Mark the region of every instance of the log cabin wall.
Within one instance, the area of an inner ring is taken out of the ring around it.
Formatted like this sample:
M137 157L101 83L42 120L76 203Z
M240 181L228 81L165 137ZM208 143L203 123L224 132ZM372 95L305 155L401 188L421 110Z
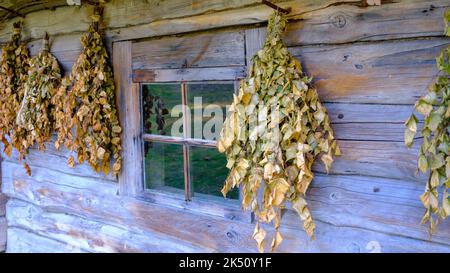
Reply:
M415 100L424 93L436 71L434 58L450 41L443 37L443 11L450 6L449 0L412 0L384 1L380 7L365 7L362 1L301 0L297 1L277 1L282 7L291 7L290 22L285 40L293 54L300 59L306 72L313 77L321 99L327 106L343 155L337 158L330 174L325 176L322 164L314 165L316 176L309 193L309 202L317 225L315 241L310 241L302 229L297 216L289 210L284 216L282 230L284 239L279 252L450 252L450 221L442 223L437 233L429 240L426 226L419 224L424 210L418 197L423 192L426 176L416 175L417 145L409 151L403 144L403 123L410 114ZM256 246L251 236L254 226L248 214L241 212L239 206L205 203L188 204L180 199L136 198L128 188L123 189L124 182L98 174L85 165L71 169L66 164L68 151L58 152L50 144L45 154L32 149L28 158L33 175L28 177L14 154L12 158L2 157L2 189L4 195L0 195L0 252L4 249L7 229L7 252L256 252ZM128 58L128 63L115 62L115 72L119 84L119 99L130 94L133 80L155 69L182 69L189 76L189 68L231 66L234 72L244 70L264 39L264 23L272 11L255 0L233 1L218 0L204 1L181 0L153 1L135 0L131 1L110 1L105 10L108 44L115 57ZM33 55L39 50L40 38L46 30L52 37L52 51L68 72L80 52L79 36L88 27L90 7L70 7L61 5L51 10L32 11L25 17L25 35ZM0 42L8 41L14 19L9 19L0 27ZM120 109L122 116L138 110L126 105ZM125 136L134 129L125 127ZM155 76L165 78L163 72Z

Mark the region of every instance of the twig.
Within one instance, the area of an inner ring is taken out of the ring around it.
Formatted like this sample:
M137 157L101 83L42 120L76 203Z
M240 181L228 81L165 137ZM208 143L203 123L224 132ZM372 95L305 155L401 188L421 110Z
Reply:
M266 0L262 0L262 4L264 4L272 8L273 9L277 10L277 11L285 14L289 14L291 10L290 8L285 9L278 6Z

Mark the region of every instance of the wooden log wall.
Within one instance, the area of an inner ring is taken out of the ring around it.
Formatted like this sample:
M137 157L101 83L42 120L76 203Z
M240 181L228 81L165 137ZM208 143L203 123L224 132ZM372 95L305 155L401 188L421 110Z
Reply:
M379 7L363 7L363 1L304 0L300 1L278 1L281 6L292 8L286 42L292 54L300 59L306 72L313 77L320 96L327 106L343 155L336 160L331 173L325 176L322 164L313 166L317 174L308 195L313 215L317 221L316 240L311 242L302 230L297 216L289 210L284 216L282 230L284 237L280 252L450 252L450 221L442 223L437 233L429 240L427 227L419 224L424 210L418 198L424 189L425 177L416 174L418 145L409 150L403 144L403 123L411 113L414 101L425 92L436 72L434 59L441 49L449 45L449 40L443 37L443 11L450 6L449 0L414 0L384 1ZM140 199L122 195L116 179L96 174L87 166L67 167L65 163L69 153L56 151L50 146L45 155L33 149L28 159L33 173L29 178L17 161L17 155L2 160L2 190L9 198L6 207L8 252L256 252L256 246L251 236L254 226L237 205L191 203L171 199L164 204L154 200ZM234 74L248 66L252 54L260 48L265 34L264 23L272 11L255 0L235 1L215 0L209 1L171 0L150 4L146 0L118 1L109 2L106 11L108 44L111 49L117 41L132 41L132 75L146 77L152 72L157 79L164 81L165 75L183 67L188 75L195 69L225 66ZM55 9L31 12L25 19L25 36L34 55L39 50L40 38L46 30L52 35L52 52L57 56L65 70L69 71L80 50L78 39L87 26L90 8L60 7ZM0 41L5 42L10 36L12 19L0 27ZM2 218L2 199L0 195L0 252L4 244L5 222Z

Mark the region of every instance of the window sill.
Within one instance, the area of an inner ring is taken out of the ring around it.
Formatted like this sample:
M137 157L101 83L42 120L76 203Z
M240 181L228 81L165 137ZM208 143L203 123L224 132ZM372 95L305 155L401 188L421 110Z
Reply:
M249 211L245 211L241 209L239 200L227 199L220 197L201 194L196 193L194 201L186 201L183 194L174 194L171 192L167 192L154 189L150 190L145 190L138 195L137 198L143 201L169 207L192 211L195 213L220 217L230 220L236 221L251 222L251 214Z

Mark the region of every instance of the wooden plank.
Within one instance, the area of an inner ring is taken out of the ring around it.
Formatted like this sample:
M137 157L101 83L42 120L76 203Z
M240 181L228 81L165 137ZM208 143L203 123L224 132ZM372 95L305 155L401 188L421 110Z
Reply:
M160 3L149 4L146 0L137 0L131 1L113 0L106 4L104 14L104 18L109 28L117 30L131 25L144 24L158 20L164 20L225 10L236 8L247 5L254 4L258 0L247 0L241 1L233 0L229 1L225 0L213 0L201 4L193 3L189 0L171 0ZM80 7L70 6L66 6L68 5L51 10L44 10L28 14L24 21L24 25L28 26L24 30L24 39L34 39L43 37L45 31L48 31L50 35L80 32L87 30L89 22L91 21L89 17L92 12L92 7L88 5L84 5ZM18 20L18 17L5 23L4 28L0 29L0 40L5 41L9 39L12 29L12 22ZM41 19L46 17L46 21Z
M0 252L4 252L6 248L7 236L7 222L5 217L0 217Z
M8 204L8 221L9 225L27 230L31 230L36 234L75 246L87 251L92 252L114 253L121 252L144 252L148 253L169 252L209 252L213 250L192 245L188 242L177 241L172 239L168 236L146 232L133 232L120 225L112 225L83 218L68 214L57 213L44 211L43 209L26 202L13 199Z
M324 103L327 109L330 118L333 124L358 123L399 123L403 124L409 117L414 109L414 105L398 105L376 104L341 103ZM419 114L418 118L420 118Z
M341 140L347 140L370 141L384 141L404 143L404 134L405 128L403 123L339 123L337 124L333 124L332 126L334 130L336 139ZM421 139L420 134L414 138L418 140Z
M217 142L213 140L199 139L194 139L186 137L176 137L163 135L149 134L143 134L143 139L146 141L154 141L166 143L173 143L184 144L194 146L199 146L216 147L217 143Z
M420 37L442 35L443 26L442 15L447 4L445 0L435 1L406 0L385 4L379 7L372 7L364 9L358 7L350 10L351 6L357 6L360 2L350 1L307 0L309 1L287 1L278 5L292 8L290 19L305 19L302 28L302 34L311 40L301 39L302 44L319 43L341 43L346 38L345 42L350 42L363 36L366 40L383 40L383 36L388 32L389 38ZM112 39L132 39L165 35L238 25L250 25L265 22L272 12L271 8L261 5L252 6L212 13L180 18L154 21L143 25L137 25L124 29L110 31ZM368 20L364 17L370 18L374 9L380 17L379 21L390 21L386 18L395 18L391 23L392 32L382 28L373 28L373 20ZM433 4L435 8L428 12L427 24L408 25L406 20L402 21L402 18L418 18L412 21L420 21L417 13L430 8ZM363 29L372 29L370 37L364 37L364 33L355 30L359 27ZM343 17L346 21L347 28L342 27L342 17L338 16L344 8L347 17ZM390 17L383 17L391 7L396 10L395 14L390 13ZM404 27L400 33L395 25L399 20ZM318 35L313 33L322 32L334 32L334 35ZM328 18L321 17L321 14L331 14ZM348 30L348 34L342 34L343 29ZM353 15L347 11L354 11Z
M1 3L2 6L17 12L22 15L25 15L32 12L37 11L44 9L50 9L58 7L67 5L67 2L64 0L42 1L35 1L31 2L28 0L2 0ZM0 17L4 20L17 16L17 14L12 13L6 10L0 9Z
M449 39L427 39L425 40L411 40L390 42L368 43L349 45L301 47L291 48L291 52L301 61L307 74L314 77L314 82L322 101L331 102L394 104L412 104L426 92L427 88L437 73L435 58L439 53L441 49L447 47L450 43Z
M393 1L390 3L384 3L380 6L375 6L364 9L355 5L340 5L326 8L322 8L315 11L303 13L300 21L294 22L288 25L285 42L289 45L326 44L331 43L335 44L362 41L373 41L419 37L426 37L441 36L444 28L443 13L450 5L447 0L433 1L424 1L405 0L401 1Z
M116 195L118 191L118 184L111 181L104 180L94 177L83 177L72 174L68 174L53 170L51 170L46 167L32 167L32 177L34 181L54 183L77 189L89 191L92 190L98 194L107 195ZM25 172L21 166L21 165L14 162L6 161L2 161L2 177L7 177L11 178L24 176Z
M443 29L442 14L448 4L445 0L424 1L420 0L402 0L384 4L378 7L359 8L360 2L351 0L306 0L304 1L283 1L278 5L293 8L289 18L296 19L303 19L299 25L293 26L292 42L305 44L312 43L336 43L349 42L357 40L379 40L442 35ZM107 4L105 11L105 19L108 23L107 35L114 41L166 35L231 26L254 24L265 22L273 10L256 0L234 1L215 0L200 3L193 3L189 0L178 1L174 0L166 1L153 5L144 0L126 1L114 0ZM91 7L66 7L30 13L25 19L25 30L24 37L34 39L42 37L47 30L50 35L84 32L87 28L91 11ZM14 19L7 22L0 32L0 41L7 41L10 36Z
M137 83L142 82L146 83L155 82L169 82L192 81L220 81L233 80L240 79L245 77L245 67L212 67L208 68L199 68L177 69L168 69L146 70L133 70L133 82Z
M133 70L171 69L180 68L207 67L234 66L245 66L244 31L226 31L224 32L213 32L201 34L188 35L184 35L180 37L169 37L162 39L155 39L147 41L135 42L132 46L132 64Z
M13 179L4 179L3 189L9 196L27 201L47 210L51 208L52 213L64 213L75 214L90 220L97 220L114 225L118 224L134 231L144 230L161 234L183 241L190 241L192 244L222 252L253 252L257 250L251 237L253 230L253 224L200 214L187 210L180 210L156 205L130 198L97 195L93 192L86 192L60 185L45 182L37 183L27 177L17 177ZM354 218L350 225L335 225L320 219L319 214L327 212L325 208L313 206L313 212L317 219L317 241L310 241L305 234L291 225L283 226L282 230L285 239L280 249L281 252L312 252L325 251L362 252L369 251L373 242L378 242L381 246L383 252L449 252L450 248L448 234L444 233L442 237L435 236L430 242L423 238L419 240L413 239L414 233L407 227L412 223L407 223L401 230L401 235L379 232L358 227L358 222ZM353 214L362 222L365 217L361 214L377 207L365 207L365 209L356 209L352 202L347 208L353 205L353 210L345 212L345 215ZM378 193L386 198L396 192L383 188ZM371 217L371 221L376 221L380 224L389 219L390 215L385 215L384 218ZM397 201L397 207L409 207L408 203ZM434 243L441 238L445 238L445 243ZM333 202L332 206L343 206ZM396 224L403 225L402 221ZM409 194L407 190L404 194Z
M13 227L8 227L8 242L15 242L13 243L8 243L6 251L8 253L85 253L86 251L76 246L71 245L41 236L27 230L19 228Z
M4 216L5 214L5 208L7 200L7 196L1 193L0 194L0 217Z
M119 42L114 44L113 49L113 60L114 74L116 86L116 95L118 102L119 116L123 132L122 137L122 168L119 177L119 183L120 193L126 195L135 195L139 193L143 190L142 142L141 125L140 87L140 84L132 84L132 69L131 54L132 46L131 42Z
M106 176L102 173L95 172L87 163L81 164L76 164L74 168L69 167L67 164L68 157L73 154L64 148L59 151L55 150L53 142L46 145L46 151L43 152L34 147L29 149L29 152L26 158L26 162L30 165L33 174L34 168L44 168L77 177L91 178L95 178L101 181L106 181L117 182L117 180L111 173ZM10 162L18 162L18 154L16 150L13 150L12 155L9 159L5 154L2 154L3 162L7 161ZM3 147L0 144L0 146L3 151Z
M355 141L339 140L338 143L343 154L336 158L331 169L330 174L358 175L391 178L404 180L405 179L419 181L425 181L426 177L421 174L416 176L417 166L417 162L418 146L416 145L411 149L407 149L402 142L366 141ZM313 166L313 171L324 173L326 172L323 163L318 158Z
M415 181L386 179L360 176L324 175L318 174L314 180L309 191L310 206L313 212L313 217L337 226L349 226L384 232L390 234L403 235L414 238L419 238L425 241L429 239L427 225L420 224L424 209L419 197L423 192L425 183L419 183ZM450 222L446 221L441 224L436 234L432 237L432 241L446 244L450 244ZM292 212L292 215L285 214L285 223L292 226L299 221L297 214Z
M249 68L252 64L252 60L253 56L263 47L265 41L266 35L266 30L263 28L251 28L253 29L249 29L245 30L245 34L246 56L246 63Z

